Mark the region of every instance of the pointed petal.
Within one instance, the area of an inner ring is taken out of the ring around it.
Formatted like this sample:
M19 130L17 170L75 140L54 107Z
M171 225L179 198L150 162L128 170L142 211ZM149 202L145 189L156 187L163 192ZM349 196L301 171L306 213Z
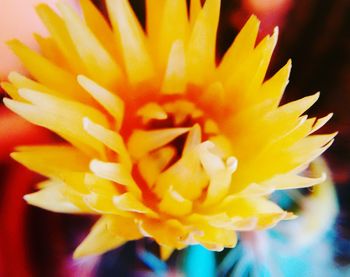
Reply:
M254 48L256 39L258 32L260 21L255 17L257 16L252 15L237 36L232 44L229 49L224 56L219 67L218 72L218 76L222 76L222 78L227 78L230 74L234 75L237 71L241 65L242 61L243 61L250 55Z
M262 186L267 186L278 190L293 189L300 188L304 188L320 184L326 180L326 175L324 172L320 177L316 178L305 177L297 175L293 174L279 175L263 183L262 182Z
M119 154L121 163L122 163L127 167L125 168L131 169L132 165L130 158L125 145L123 139L119 134L114 131L108 129L99 124L93 122L87 118L83 119L84 128L89 134L112 150Z
M15 40L8 42L9 46L20 59L32 76L36 79L41 83L51 89L59 91L61 96L70 99L74 99L86 103L91 103L91 98L80 88L72 75L57 66L53 63L46 59L17 40Z
M188 132L189 128L170 128L168 129L163 129L148 131L138 130L134 131L129 140L127 145L130 153L133 158L137 160L144 156L146 154L150 152L167 144L184 133Z
M66 198L62 190L64 185L59 183L55 181L46 181L44 185L46 187L36 192L32 193L24 196L24 200L29 204L47 210L55 212L64 213L73 213L71 214L91 212L89 209L82 209L75 205Z
M171 0L165 0L164 8L163 9L162 20L160 24L161 25L156 28L160 28L159 39L157 45L157 59L160 64L161 71L166 66L170 51L173 46L175 42L179 40L185 42L187 38L188 30L188 24L187 7L186 0L179 0L175 1Z
M21 88L25 88L29 89L46 93L52 95L61 96L61 92L57 92L48 88L45 86L24 76L19 73L15 72L11 72L8 77L8 78L11 82L13 84L19 89Z
M165 3L165 0L146 0L146 28L149 44L149 48L154 51L152 54L156 55L157 44L159 40L160 30L159 25L160 27L163 16L163 12Z
M90 168L93 173L100 177L117 183L121 185L126 186L128 190L134 193L138 198L141 196L141 192L139 188L133 179L131 174L127 168L121 164L116 163L104 162L97 160L92 160L90 164Z
M189 80L194 84L203 84L213 71L215 66L216 38L220 8L220 0L207 0L198 16L189 39L186 56L188 80Z
M71 38L63 21L48 5L44 4L40 4L36 7L36 11L50 33L53 40L56 44L58 48L63 55L65 59L69 64L70 68L77 72L81 73L85 72L85 68L75 48Z
M140 238L141 236L137 229L133 219L130 219L117 216L108 216L103 216L96 222L88 236L84 240L77 248L74 253L74 258L80 258L85 256L94 255L98 255L106 252L120 246L129 240L134 240Z
M195 124L190 130L186 139L185 144L183 150L183 155L184 155L189 152L195 150L196 147L200 144L202 139L202 135L201 128L199 124Z
M65 100L30 90L26 89L20 89L20 95L27 100L33 103L33 105L19 102L8 99L4 99L5 105L13 111L34 124L48 128L72 143L78 148L89 154L93 152L96 157L96 150L98 155L104 155L104 150L101 144L86 133L83 127L83 118L87 116L92 118L103 125L107 124L103 115L95 109L80 103Z
M261 97L268 98L272 100L272 106L277 109L278 104L279 104L285 89L288 83L290 73L291 69L291 60L288 60L287 64L283 67L272 77L263 84L260 91Z
M150 153L143 157L138 163L138 169L142 177L146 182L151 189L154 185L159 175L166 167L175 156L177 151L172 147L162 147L160 149Z
M84 16L85 21L88 27L93 33L98 40L99 40L102 45L116 61L120 64L121 60L120 52L115 41L115 37L111 29L109 24L105 18L94 4L89 0L80 0L80 5L82 9Z
M127 0L108 0L106 1L110 17L114 30L118 37L120 42L127 74L129 81L133 84L149 79L154 76L154 69L146 44L145 35L140 25L136 16Z
M190 3L190 24L192 28L196 20L199 13L200 13L202 6L201 4L201 0L191 0Z
M181 93L185 91L187 82L186 77L186 59L185 55L184 42L181 40L176 40L173 44L170 51L169 56L168 62L163 82L162 87L162 92L166 94Z
M64 19L65 24L72 39L75 47L84 64L87 69L89 76L109 88L115 87L122 76L121 70L109 53L105 49L91 31L84 23L78 15L69 5L59 1L57 5Z
M88 170L89 159L85 155L75 148L70 146L58 145L53 146L40 146L24 147L20 147L15 150L19 151L11 154L11 157L20 163L32 170L47 177L57 177L61 176L61 172L68 171L84 171Z
M82 75L78 75L77 79L79 84L99 103L116 119L117 129L121 127L123 121L124 115L124 103L122 99L116 95L102 87L92 80L87 77Z
M138 213L145 214L151 217L157 217L157 214L145 205L131 193L128 192L121 195L113 197L113 202L115 206L119 209L123 211L133 212Z
M17 90L16 86L15 86L9 82L1 82L1 87L12 99L17 100L23 101L24 99L18 94L18 90Z

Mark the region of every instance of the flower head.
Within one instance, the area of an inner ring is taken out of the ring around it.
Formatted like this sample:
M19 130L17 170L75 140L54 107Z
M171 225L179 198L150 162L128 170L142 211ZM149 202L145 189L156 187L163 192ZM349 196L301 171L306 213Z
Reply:
M36 37L42 50L40 55L18 41L8 43L34 78L29 79L16 73L9 74L9 82L2 85L13 99L4 99L6 106L34 124L48 128L63 138L67 144L19 148L12 156L27 167L47 177L47 181L39 184L40 191L24 196L28 203L54 212L96 214L101 216L87 237L76 250L75 257L103 253L128 241L151 236L161 247L161 254L164 259L175 249L181 249L192 244L200 244L211 250L221 250L225 247L234 247L236 243L236 231L253 230L271 227L281 220L292 218L291 214L283 210L268 199L268 195L277 190L310 186L320 182L325 177L313 178L301 176L309 163L329 147L334 135L310 135L329 121L330 115L320 119L308 118L303 113L319 98L317 94L280 106L279 103L288 80L291 65L290 61L269 80L264 81L266 72L277 38L277 30L255 45L260 21L252 15L219 64L215 60L216 33L219 19L220 0L207 0L202 8L199 0L191 0L189 17L185 0L146 0L146 31L143 30L127 0L106 0L112 28L88 0L81 0L84 20L66 4L58 3L60 17L45 5L38 6L37 11L51 34L48 38Z

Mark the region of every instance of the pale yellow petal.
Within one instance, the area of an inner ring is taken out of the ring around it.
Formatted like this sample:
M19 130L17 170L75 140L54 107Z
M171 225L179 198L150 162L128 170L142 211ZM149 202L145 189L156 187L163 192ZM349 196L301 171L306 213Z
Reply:
M139 188L133 179L130 172L126 167L121 164L108 162L104 162L97 160L93 160L90 164L90 168L93 173L100 177L105 179L110 180L119 184L127 187L131 191L138 197L142 196Z
M292 174L279 175L272 178L261 184L263 186L265 186L270 187L274 189L279 190L302 188L313 186L319 184L320 184L326 180L326 174L324 173L319 177L315 177L313 178L296 175L292 173Z
M108 125L106 118L100 111L92 107L77 102L65 100L60 98L35 91L27 89L20 89L19 94L28 101L30 101L33 105L26 104L14 101L9 99L5 100L5 104L11 109L33 123L50 129L68 140L73 139L72 143L78 147L84 145L76 145L76 141L80 141L84 144L103 154L103 150L97 141L87 134L83 128L83 118L88 117L101 124L104 126Z
M24 200L29 204L33 205L40 208L54 212L65 213L83 213L92 212L88 209L82 209L75 205L64 196L63 189L64 185L58 182L54 181L46 181L44 185L46 187L36 192L32 193L24 196Z
M98 102L116 119L117 129L121 127L123 121L124 115L124 102L120 97L104 88L92 80L82 75L78 75L77 79L80 85Z
M84 128L89 134L109 148L117 153L120 157L120 161L126 168L131 170L132 163L125 145L123 139L120 134L116 133L116 132L106 128L99 124L93 122L87 118L83 119Z
M157 214L145 205L131 193L128 192L123 194L116 196L113 197L113 202L116 207L121 210L125 211L138 213L143 214L145 214L151 217L157 217Z

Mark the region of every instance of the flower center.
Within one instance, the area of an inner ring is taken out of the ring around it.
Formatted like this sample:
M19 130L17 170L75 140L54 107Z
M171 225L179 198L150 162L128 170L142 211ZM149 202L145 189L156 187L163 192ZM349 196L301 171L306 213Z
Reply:
M167 214L174 216L174 209L168 209L172 205L181 203L182 211L175 211L183 215L195 208L197 202L202 203L207 196L210 182L219 176L218 180L223 180L227 187L237 162L229 158L229 150L218 147L223 145L224 136L220 135L218 125L211 119L205 117L205 113L190 101L181 99L162 103L150 102L143 105L136 111L138 118L138 127L133 130L128 140L128 149L133 161L133 177L143 193L144 201L151 207Z

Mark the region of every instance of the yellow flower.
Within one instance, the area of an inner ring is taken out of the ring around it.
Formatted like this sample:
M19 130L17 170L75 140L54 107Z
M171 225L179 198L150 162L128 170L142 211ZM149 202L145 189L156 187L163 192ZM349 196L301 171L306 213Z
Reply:
M277 40L277 28L272 36L267 36L255 46L259 25L258 19L252 15L219 64L215 63L215 45L220 6L220 0L207 0L202 8L199 0L192 0L188 17L185 0L146 0L146 33L142 28L127 0L106 0L112 28L88 0L81 0L84 21L69 5L58 3L60 17L46 5L38 6L37 11L52 36L45 38L36 36L41 49L41 55L15 40L8 43L33 77L33 81L17 73L10 73L9 82L1 84L13 99L3 99L6 106L32 123L50 129L69 143L64 144L28 147L21 147L11 157L33 170L49 178L38 185L40 191L24 196L28 203L51 211L101 215L91 232L75 251L75 257L103 253L128 241L151 236L161 247L161 256L166 259L174 249L182 249L191 244L200 244L209 249L219 251L226 247L234 247L237 240L236 231L270 228L279 221L294 217L269 200L268 196L275 190L305 187L320 183L325 177L311 178L302 175L308 164L329 147L335 135L311 135L328 121L332 115L319 119L309 118L302 114L319 98L317 94L280 106L279 103L288 80L291 65L290 61L270 79L264 81L267 68Z

